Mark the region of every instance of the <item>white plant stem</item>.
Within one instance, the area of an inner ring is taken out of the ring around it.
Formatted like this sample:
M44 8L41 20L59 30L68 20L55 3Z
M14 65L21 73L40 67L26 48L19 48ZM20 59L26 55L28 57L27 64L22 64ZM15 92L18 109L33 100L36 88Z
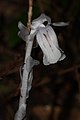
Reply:
M29 41L26 48L26 52L24 64L23 76L22 83L23 83L21 89L21 96L22 96L20 100L20 104L18 105L20 105L25 102L26 102L26 92L28 88L26 87L28 87L27 82L28 84L27 80L28 82L28 77L29 73L26 68L26 63L27 59L31 54L32 47L33 43L33 41Z
M27 59L31 54L32 47L33 43L33 41L29 41L26 48L26 53L25 58L24 65L23 69L24 67L23 72L22 83L21 90L21 94L19 104L19 108L15 116L15 120L22 120L26 114L26 100L28 97L28 91L29 93L28 88L28 80L29 78L28 77L30 73L29 74L29 70L28 72L26 68L26 63ZM32 72L32 71L31 70L31 72Z

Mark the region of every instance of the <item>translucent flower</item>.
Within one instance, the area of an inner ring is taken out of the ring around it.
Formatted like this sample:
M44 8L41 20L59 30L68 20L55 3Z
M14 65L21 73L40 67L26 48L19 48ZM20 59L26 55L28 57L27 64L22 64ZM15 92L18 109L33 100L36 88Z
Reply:
M55 32L51 26L51 24L54 26L59 26L57 27L66 26L70 23L61 22L53 23L51 23L51 19L47 16L45 14L41 14L38 18L32 21L30 34L26 31L28 30L24 28L26 27L21 23L19 22L18 28L19 26L20 30L20 31L18 35L24 40L26 41L27 39L25 38L28 38L28 40L34 40L35 35L36 36L37 44L39 45L43 52L43 61L44 65L47 65L56 63L56 62L64 59L65 57L65 55L61 48L60 48L58 44L58 40ZM46 21L47 25L44 24Z
M60 47L59 49L59 47L56 34L55 33L51 26L48 26L44 28L41 28L38 32L36 36L37 40L38 43L42 50L44 55L43 56L43 61L44 65L47 65L55 63L58 61L63 60L65 58L65 54L64 53L61 49Z

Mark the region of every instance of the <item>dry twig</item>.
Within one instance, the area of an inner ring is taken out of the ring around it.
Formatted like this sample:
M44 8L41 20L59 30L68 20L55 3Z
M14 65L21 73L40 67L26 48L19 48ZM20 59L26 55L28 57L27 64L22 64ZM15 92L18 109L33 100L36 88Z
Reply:
M27 22L28 31L30 32L31 21L32 15L32 8L33 0L29 0L29 5L28 18L28 24Z

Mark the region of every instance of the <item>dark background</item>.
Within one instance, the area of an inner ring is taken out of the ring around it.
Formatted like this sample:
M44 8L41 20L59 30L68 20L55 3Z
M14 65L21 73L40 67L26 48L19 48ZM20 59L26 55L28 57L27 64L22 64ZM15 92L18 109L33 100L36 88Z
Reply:
M33 7L33 14L32 19L33 19L39 16L42 12L51 17L53 23L54 22L62 21L67 22L67 21L70 23L68 27L64 27L58 28L59 27L54 27L54 29L58 37L58 41L60 46L64 51L66 55L66 59L53 65L48 66L44 66L42 63L42 53L39 47L32 50L32 56L37 59L41 61L41 64L36 67L34 67L34 77L31 91L30 92L30 96L27 101L28 105L27 110L27 115L30 120L79 120L80 118L80 114L79 116L80 110L80 0L34 0ZM22 21L25 25L27 24L28 2L28 0L0 0L0 120L12 120L14 119L14 115L18 108L19 99L20 93L20 82L19 69L23 64L25 52L25 42L22 40L17 36L18 30L18 21Z

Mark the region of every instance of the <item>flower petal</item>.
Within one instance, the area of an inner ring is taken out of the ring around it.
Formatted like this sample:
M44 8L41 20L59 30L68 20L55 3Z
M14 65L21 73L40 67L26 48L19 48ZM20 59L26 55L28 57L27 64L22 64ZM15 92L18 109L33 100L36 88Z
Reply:
M54 30L53 30L51 26L49 26L46 28L48 33L48 37L50 37L49 44L50 44L53 51L54 51L54 46L53 48L54 44L56 48L57 46L57 48L61 53L61 58L60 56L59 61L63 60L66 56L65 57L64 50L63 52L61 48L59 48L57 37Z
M50 47L48 42L46 38L47 37L46 34L46 30L44 29L40 29L37 36L38 36L37 39L37 41L42 50L44 55L42 55L46 57L43 57L43 62L44 64L48 64L50 60L48 60L53 58L53 54ZM45 62L46 60L47 62L48 63Z
M49 61L48 60L44 54L43 59L44 66L45 65L50 65Z
M47 50L44 45L43 42L43 38L41 34L40 33L39 31L36 36L37 40L37 41L43 52L45 54L48 56L48 54Z
M60 48L59 48L61 52L61 56L59 60L60 61L64 59L65 59L66 55L65 55L63 50Z
M47 26L49 27L46 27L47 33L48 31L48 37L50 38L49 42L50 41L52 47L53 45L53 44L58 48L59 48L58 41L55 31L53 30L51 26Z
M26 42L28 39L29 31L28 33L27 27L25 27L20 21L18 24L18 28L21 30L18 32L18 36Z
M32 23L31 28L33 29L37 28L46 21L47 21L49 25L51 22L51 18L45 15L46 14L41 14L38 18L33 20Z
M68 26L69 24L69 22L58 22L54 23L51 25L59 27L64 26Z
M37 34L37 41L42 50L44 54L43 61L44 65L48 65L54 63L56 63L59 59L61 57L61 53L59 49L58 50L54 44L53 45L52 47L51 44L53 43L49 43L53 41L50 41L50 37L49 39L47 32L45 28L42 29L41 28Z

